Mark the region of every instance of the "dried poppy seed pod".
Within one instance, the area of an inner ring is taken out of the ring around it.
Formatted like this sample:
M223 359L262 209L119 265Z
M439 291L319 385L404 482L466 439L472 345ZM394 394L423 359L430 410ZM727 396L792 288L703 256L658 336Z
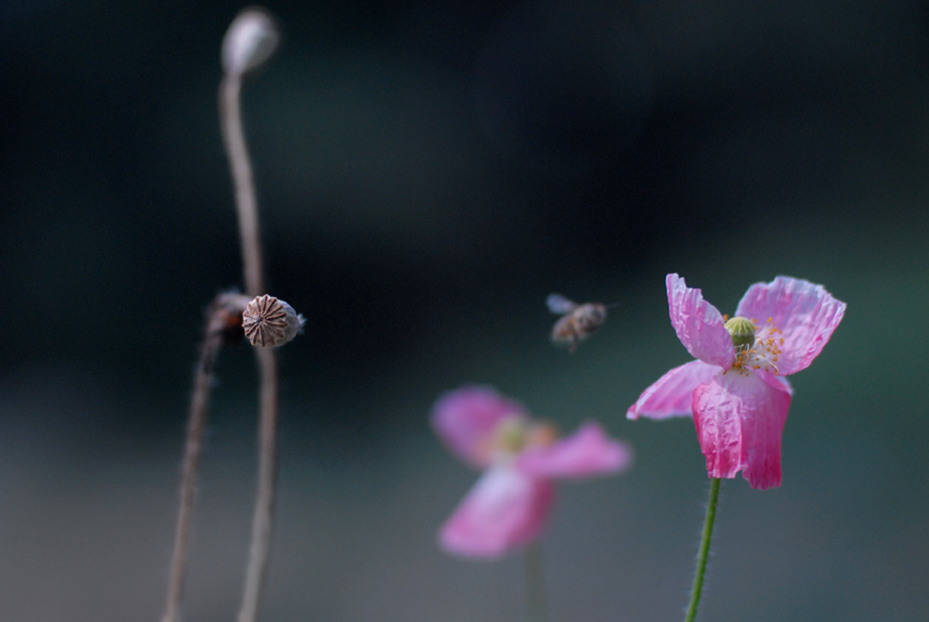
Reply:
M261 295L250 301L243 313L243 329L251 344L263 347L275 347L283 345L302 332L305 320L287 303L269 295Z
M259 67L269 59L276 49L280 40L279 30L275 20L266 10L258 7L243 9L234 19L226 33L222 45L222 63L224 71L230 75L243 75Z

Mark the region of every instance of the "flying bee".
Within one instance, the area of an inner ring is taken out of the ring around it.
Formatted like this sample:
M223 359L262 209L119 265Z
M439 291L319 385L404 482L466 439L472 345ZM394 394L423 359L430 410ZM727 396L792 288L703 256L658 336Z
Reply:
M557 343L567 343L569 351L573 353L576 349L579 342L585 339L598 328L606 319L608 307L601 303L594 303L578 304L559 294L550 294L547 299L547 305L551 313L563 315L555 324L552 331L552 340Z

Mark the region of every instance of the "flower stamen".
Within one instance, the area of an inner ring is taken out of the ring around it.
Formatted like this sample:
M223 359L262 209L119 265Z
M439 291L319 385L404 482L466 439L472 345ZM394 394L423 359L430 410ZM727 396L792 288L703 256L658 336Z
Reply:
M740 373L748 373L748 370L763 370L778 375L777 362L781 352L780 346L784 344L784 339L781 332L774 323L773 318L769 317L765 325L759 329L757 320L737 316L727 321L724 326L730 334L735 348L736 355L733 367Z

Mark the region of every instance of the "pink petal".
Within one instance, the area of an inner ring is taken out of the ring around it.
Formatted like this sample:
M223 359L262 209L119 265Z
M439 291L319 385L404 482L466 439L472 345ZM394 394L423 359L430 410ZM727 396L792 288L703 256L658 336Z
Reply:
M782 375L791 374L806 368L821 351L844 316L846 304L834 298L823 287L804 280L779 276L770 284L760 283L752 285L739 303L737 315L757 320L760 329L770 317L784 338L778 362L778 373Z
M793 389L789 381L786 377L765 372L762 370L753 370L753 373L777 390L785 392L792 397L793 393Z
M431 414L431 422L436 433L449 450L474 467L483 468L489 465L491 458L491 445L494 429L501 420L512 416L529 417L521 403L502 397L489 387L467 387L444 394L436 403Z
M442 528L439 536L440 544L447 552L467 557L492 559L530 542L541 534L553 500L553 484L547 480L528 477L510 465L495 466L486 471Z
M730 335L724 327L724 320L718 309L703 299L701 290L687 287L684 279L676 274L669 274L666 278L670 318L679 339L691 355L704 362L728 369L733 363L735 354Z
M518 457L516 465L518 469L528 476L540 478L582 478L597 475L615 473L625 469L631 464L632 454L629 448L621 443L610 439L603 431L599 424L592 422L587 422L572 436L562 439L548 447L532 446L523 451Z
M731 372L717 376L710 384L700 385L694 393L694 419L701 447L707 462L707 470L710 477L733 478L739 470L743 470L743 477L748 480L752 488L763 489L781 485L780 453L781 437L791 398L780 382L767 382L761 374L742 374Z
M662 419L673 416L692 416L693 393L698 385L708 383L717 374L721 372L720 368L697 360L672 369L644 391L636 402L627 411L627 418L634 420L641 416L657 419Z

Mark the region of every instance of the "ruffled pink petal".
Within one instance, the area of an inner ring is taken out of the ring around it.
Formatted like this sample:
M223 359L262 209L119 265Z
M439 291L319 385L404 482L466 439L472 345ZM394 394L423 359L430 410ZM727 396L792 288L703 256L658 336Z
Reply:
M758 283L751 286L738 305L737 315L756 320L760 329L770 317L776 327L781 331L784 342L780 347L781 351L778 361L778 373L782 375L791 374L806 368L821 351L844 316L846 304L836 299L821 286L799 279L780 276L770 283Z
M719 367L697 360L672 369L666 373L642 393L636 403L629 408L626 417L633 420L643 416L654 419L662 419L674 416L692 416L693 393L698 385L710 382L713 377L722 371Z
M548 480L528 477L510 464L492 467L485 472L440 531L439 538L441 547L449 553L467 557L493 559L534 540L541 534L553 500L553 484Z
M436 402L431 415L431 422L436 433L449 450L474 467L484 468L490 465L493 433L498 423L505 418L516 416L529 417L521 403L502 397L489 387L466 387L445 394Z
M668 274L666 280L670 318L678 337L690 354L701 361L728 369L734 361L735 354L730 335L724 326L723 316L718 309L703 299L701 290L687 287L684 279L676 274Z
M781 437L791 398L781 383L774 380L768 383L762 375L752 373L743 375L732 371L715 377L711 383L699 386L694 394L694 419L701 448L706 458L708 476L732 479L740 469L752 488L763 489L781 485L780 453Z
M599 475L615 473L625 469L631 464L632 452L627 446L608 437L597 422L587 422L574 434L546 447L530 446L517 457L516 467L526 475L539 478L571 478L576 479Z

